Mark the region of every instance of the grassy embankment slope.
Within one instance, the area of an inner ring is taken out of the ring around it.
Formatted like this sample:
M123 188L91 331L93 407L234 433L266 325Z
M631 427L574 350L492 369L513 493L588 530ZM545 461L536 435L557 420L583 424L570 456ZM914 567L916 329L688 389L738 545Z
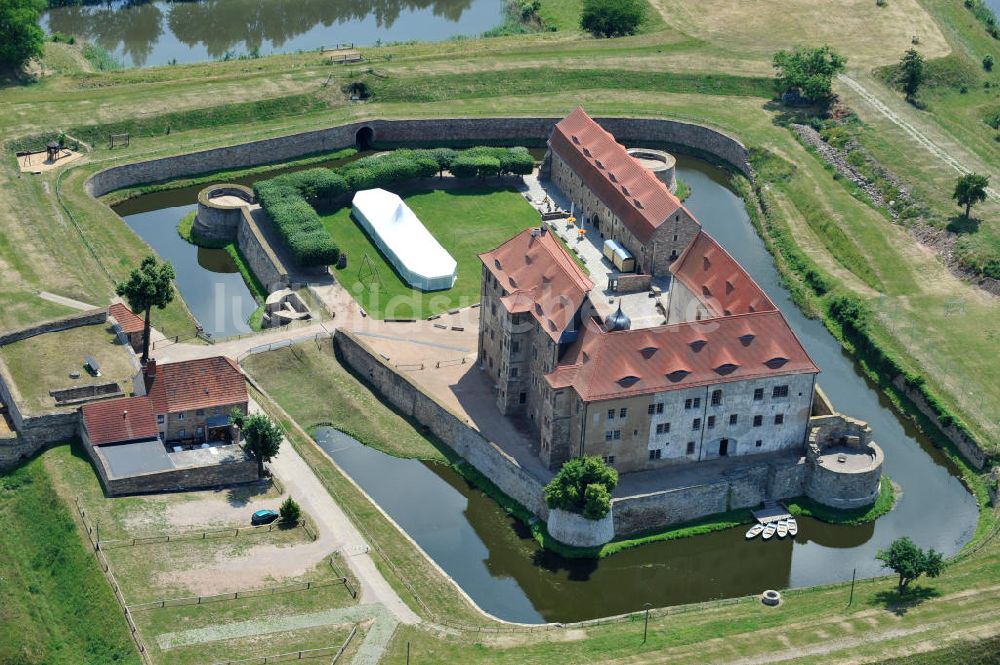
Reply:
M88 173L110 164L277 135L358 117L562 113L581 102L593 113L668 116L715 125L794 164L794 174L772 188L778 220L812 259L854 292L877 299L880 289L908 306L893 314L898 329L936 326L949 332L948 344L930 336L948 379L957 382L946 398L985 431L993 427L985 406L996 404L995 354L969 354L982 346L982 321L997 321L997 305L945 272L935 258L915 247L910 237L846 192L774 119L765 98L746 93L759 84L710 74L767 75L776 37L861 18L865 30L831 32L827 40L866 67L891 63L907 46L915 24L925 45L935 45L934 25L913 1L896 0L889 7L907 12L907 21L884 20L872 2L822 3L824 21L796 24L795 12L747 6L745 17L718 13L729 2L698 9L697 21L687 19L680 2L661 1L669 29L622 40L594 41L569 32L491 40L393 47L369 52L375 57L392 54L393 60L377 62L390 76L383 99L351 107L335 89L353 76L350 70L330 67L309 54L236 62L102 74L76 74L49 78L36 85L0 90L2 139L64 127L147 119L159 113L192 111L168 136L137 133L132 147L112 153L98 146L89 164L55 175L19 179L9 159L0 167L0 184L10 201L0 212L0 260L9 274L0 294L10 305L0 315L4 327L40 318L34 290L43 288L94 302L107 297L111 286L146 249L107 208L84 195L81 186ZM396 637L397 658L407 638L428 661L453 659L531 662L627 657L637 662L676 659L729 660L734 646L748 654L771 649L779 634L790 639L804 661L830 649L851 650L851 640L871 639L854 650L873 657L935 647L909 637L946 642L963 633L984 636L998 629L988 617L997 602L994 590L980 588L996 574L997 554L993 544L933 584L944 598L930 599L899 616L883 609L889 583L875 583L851 611L831 613L845 589L793 592L787 608L766 612L749 604L651 620L651 641L643 648L627 624L494 640L475 634L447 642L415 628ZM452 592L361 498L346 496L343 480L318 457L310 458L326 481L342 495L366 529L382 531L381 546L419 575L413 586L426 578L431 597L450 616L474 616ZM258 99L271 99L314 94L328 104L322 113L301 109L290 115L257 120L252 105L228 106L209 128L195 120L201 109ZM910 154L914 171L934 179L950 170L939 163L912 159L923 148L889 129L883 137L899 154ZM421 99L407 100L404 83L410 77L418 84L429 78L450 96L418 91ZM936 307L956 295L965 298L969 315L958 323ZM167 333L188 326L183 310L175 307L160 316ZM556 66L563 72L540 91L533 81L540 69ZM965 402L966 389L985 396L983 410ZM913 288L933 284L929 298ZM481 86L467 75L483 71ZM646 84L636 72L656 74ZM67 232L87 241L65 242ZM731 639L704 642L705 634ZM760 31L760 22L783 28ZM335 84L321 87L330 72ZM627 75L629 88L617 83Z
M43 459L35 459L15 471L0 474L0 518L5 527L0 531L0 597L0 664L45 665L88 663L139 663L119 607L93 556L84 544L70 515L70 508L56 493L47 473Z

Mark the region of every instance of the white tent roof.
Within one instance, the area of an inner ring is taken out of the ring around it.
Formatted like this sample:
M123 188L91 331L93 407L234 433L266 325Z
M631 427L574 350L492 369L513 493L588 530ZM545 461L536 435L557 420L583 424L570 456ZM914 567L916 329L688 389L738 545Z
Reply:
M379 188L357 191L353 199L355 216L375 243L395 265L398 271L414 286L427 290L449 288L453 284L458 263L437 241L399 196Z

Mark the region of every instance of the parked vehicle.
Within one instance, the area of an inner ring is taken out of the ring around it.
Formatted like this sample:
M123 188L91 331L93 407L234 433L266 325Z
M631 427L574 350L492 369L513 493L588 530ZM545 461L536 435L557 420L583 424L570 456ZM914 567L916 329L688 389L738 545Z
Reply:
M254 526L264 525L269 524L279 518L279 513L272 510L266 509L262 509L253 513L251 520L251 524Z

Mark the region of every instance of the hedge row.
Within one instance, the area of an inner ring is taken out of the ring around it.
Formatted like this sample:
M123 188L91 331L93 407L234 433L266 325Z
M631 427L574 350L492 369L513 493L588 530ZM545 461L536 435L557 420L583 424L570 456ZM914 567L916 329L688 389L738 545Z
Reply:
M339 195L346 191L343 177L326 168L316 168L284 175L270 180L256 182L254 189L257 200L270 217L275 227L298 264L302 266L323 266L336 263L340 255L339 248L324 228L317 212L307 201Z
M424 150L401 149L385 154L365 157L336 169L316 168L285 174L272 179L257 182L254 186L257 201L268 214L298 264L304 266L331 265L339 259L339 249L324 227L312 204L323 201L328 203L350 191L383 187L420 177L430 177L450 170L456 177L485 177L489 175L531 174L535 162L526 148L487 147L483 146L460 151L447 148Z

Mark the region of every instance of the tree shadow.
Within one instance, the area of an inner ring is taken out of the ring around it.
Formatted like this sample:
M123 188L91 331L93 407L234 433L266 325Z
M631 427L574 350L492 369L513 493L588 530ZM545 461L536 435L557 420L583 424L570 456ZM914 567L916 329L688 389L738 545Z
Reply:
M956 234L977 233L980 226L980 220L960 214L950 217L946 229L951 232Z
M226 490L226 500L232 507L237 508L244 507L254 499L267 493L270 489L272 485L270 480L264 480L254 483L230 488Z
M879 591L875 595L875 600L898 616L904 616L909 610L918 606L928 599L939 597L940 593L934 587L911 587L901 594L896 589Z

